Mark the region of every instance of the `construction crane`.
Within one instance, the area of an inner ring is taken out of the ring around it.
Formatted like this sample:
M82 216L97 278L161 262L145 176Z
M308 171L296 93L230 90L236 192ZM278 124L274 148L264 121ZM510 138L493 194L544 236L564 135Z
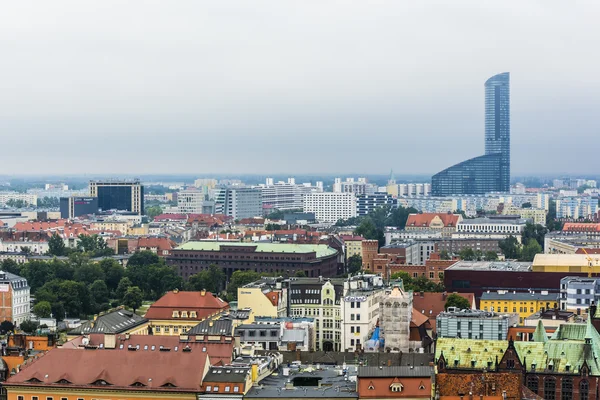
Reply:
M581 248L581 249L585 254L587 260L589 264L588 265L589 269L588 274L588 278L591 278L592 276L594 264L594 260L597 267L600 260L600 258L597 257L594 259L589 255L585 249L586 248Z

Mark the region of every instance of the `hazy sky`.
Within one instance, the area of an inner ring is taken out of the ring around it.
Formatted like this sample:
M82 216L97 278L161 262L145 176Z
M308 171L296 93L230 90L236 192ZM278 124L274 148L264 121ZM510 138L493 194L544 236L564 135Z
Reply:
M511 71L512 164L514 173L600 173L600 58L598 54L600 1L523 1L445 0L335 1L319 0L163 1L17 1L5 2L0 11L0 174L25 173L264 173L329 173L350 171L369 173L431 173L484 152L484 80L497 73Z

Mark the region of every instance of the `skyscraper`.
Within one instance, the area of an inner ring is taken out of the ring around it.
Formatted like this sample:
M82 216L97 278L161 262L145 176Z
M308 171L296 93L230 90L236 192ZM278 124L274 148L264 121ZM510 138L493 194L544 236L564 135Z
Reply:
M138 179L133 180L127 180L121 181L117 180L97 181L90 181L89 187L90 191L90 196L98 198L98 207L103 211L113 210L134 212L139 215L144 215L144 188Z
M484 194L490 192L508 192L510 188L510 101L509 72L496 75L487 80L485 84L485 155L467 160L443 170L432 177L432 196L443 196L469 194Z

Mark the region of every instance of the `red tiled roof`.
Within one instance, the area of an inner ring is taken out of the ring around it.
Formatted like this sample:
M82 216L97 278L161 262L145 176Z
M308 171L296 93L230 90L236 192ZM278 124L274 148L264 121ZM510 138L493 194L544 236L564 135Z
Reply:
M190 347L192 351L205 352L209 355L211 365L226 365L231 363L234 346L233 341L229 342L208 342L191 340L183 343L178 335L130 335L128 340L126 335L116 335L116 346L114 350L122 350L127 351L128 345L132 345L133 347L140 346L140 351L148 351L152 352L152 346L156 346L154 351L159 351L160 347L169 348L173 352L176 346L180 349L186 346ZM84 336L80 336L69 341L63 345L62 349L81 349L83 346L82 340ZM89 339L89 345L94 346L98 346L105 342L105 334L91 334L87 336ZM122 343L123 348L119 348Z
M16 231L44 231L53 229L57 229L65 226L67 221L68 220L58 220L54 222L18 222L14 225L13 229Z
M445 227L451 226L455 226L459 223L460 216L459 214L437 213L424 213L420 214L410 214L406 222L406 226L423 227L428 227L433 219L437 216L441 219Z
M101 386L103 390L168 391L196 392L200 390L204 366L207 360L207 353L199 351L144 351L117 351L105 350L53 349L24 368L6 381L6 385L15 384L21 386L44 386L50 384L61 387L100 387L98 381L102 380L108 383ZM131 386L139 382L147 386ZM66 380L71 383L57 383L62 380ZM164 385L172 385L175 387L160 387Z
M413 309L411 317L411 325L418 327L426 323L429 319L429 318L417 310L413 307Z
M580 248L574 253L579 254L586 254L586 252L590 255L595 254L593 255L600 254L600 249L598 248L585 248L585 249L585 253L583 249L584 248Z
M229 308L229 304L209 292L189 291L170 291L150 306L145 316L146 319L155 320L196 320L200 321L218 312ZM194 318L181 318L173 317L173 311L196 311L198 317Z
M239 221L239 224L244 225L248 225L257 224L261 225L265 223L265 219L263 218L255 217L253 218L244 218Z
M279 302L279 298L280 292L275 291L271 291L264 294L272 304L273 306L277 307L277 306Z
M447 293L445 298L443 293L423 292L425 293L413 292L413 308L426 315L430 319L435 319L440 312L444 311L444 308L447 298L451 293ZM468 300L470 305L474 304L475 295L472 293L456 293L460 296Z
M563 231L566 232L600 232L600 223L572 223L568 222L563 225Z
M180 220L181 221L187 220L188 216L185 214L161 214L153 218L155 222L166 221Z
M171 250L177 245L173 241L165 237L139 237L137 247L140 248L156 248L161 251L166 250Z
M340 238L344 241L361 241L365 240L362 236L358 235L340 235Z

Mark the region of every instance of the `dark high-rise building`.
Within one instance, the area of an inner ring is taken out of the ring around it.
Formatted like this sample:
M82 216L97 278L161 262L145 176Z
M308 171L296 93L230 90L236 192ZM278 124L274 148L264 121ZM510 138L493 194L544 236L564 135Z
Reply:
M508 192L510 188L510 98L509 73L504 73L493 76L485 82L485 155L467 160L441 171L432 177L432 196L443 196L469 194L484 194L488 192Z
M74 197L60 198L60 208L61 218L66 219L70 219L84 215L92 214L96 214L99 210L97 197L82 197L72 196Z
M144 215L144 189L139 180L125 181L112 181L90 181L90 196L98 198L98 208L104 211L112 210L125 211L129 211L140 215Z

